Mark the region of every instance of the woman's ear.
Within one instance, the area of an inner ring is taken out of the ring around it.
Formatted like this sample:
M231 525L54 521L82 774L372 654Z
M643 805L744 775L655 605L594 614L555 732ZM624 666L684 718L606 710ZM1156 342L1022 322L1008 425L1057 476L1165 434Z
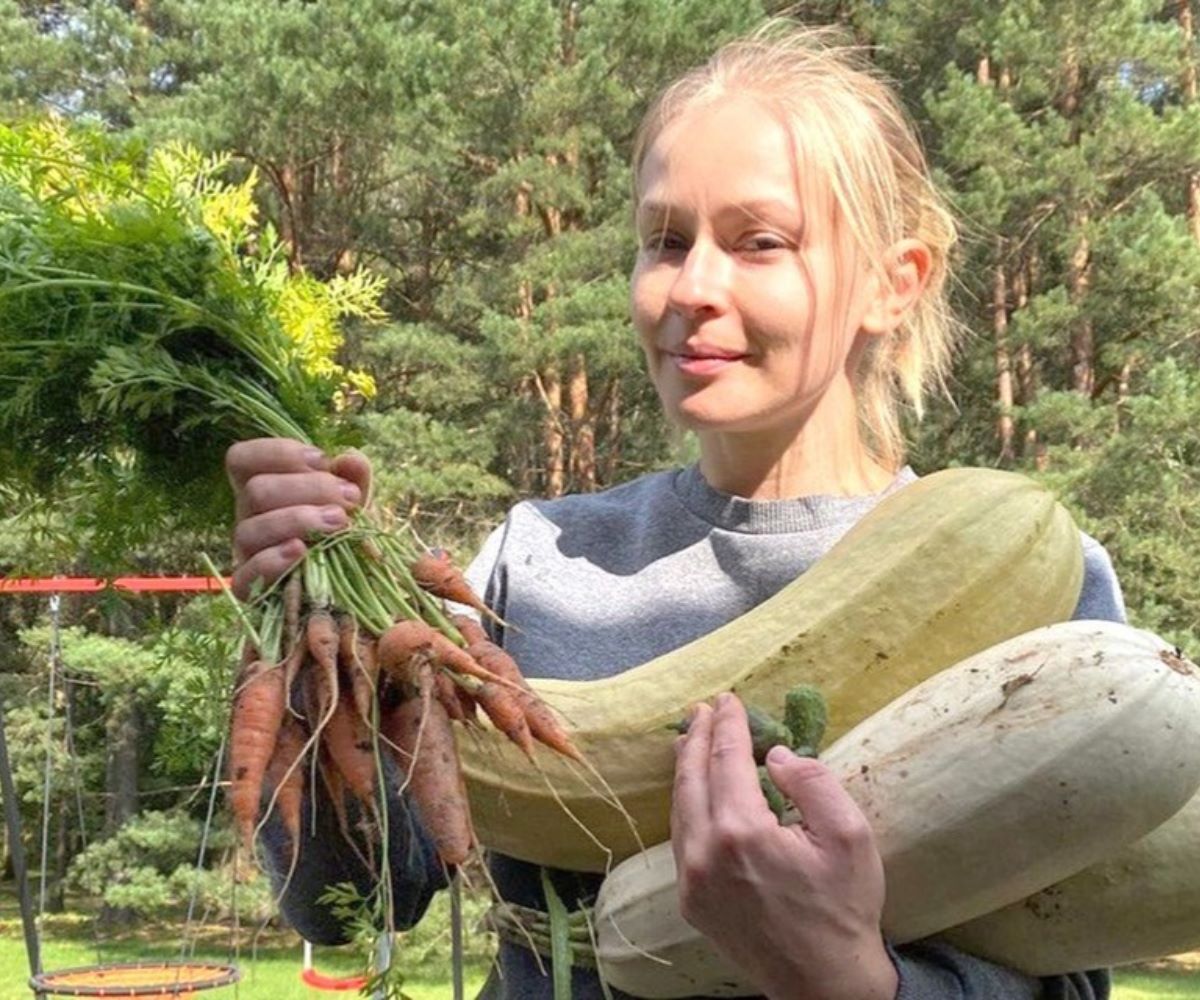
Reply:
M907 316L919 300L928 282L931 266L931 253L924 243L915 239L905 239L893 245L887 253L888 264L884 272L872 276L870 297L860 324L861 330L869 334L882 335L892 332Z

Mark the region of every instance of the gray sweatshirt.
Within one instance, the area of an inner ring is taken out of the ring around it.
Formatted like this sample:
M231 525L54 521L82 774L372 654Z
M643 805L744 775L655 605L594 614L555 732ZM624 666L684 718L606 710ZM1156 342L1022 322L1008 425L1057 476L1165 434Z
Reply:
M881 495L849 498L821 496L772 501L749 501L713 490L694 467L651 474L601 493L519 503L488 539L467 573L477 591L512 627L493 636L518 660L527 676L587 679L613 675L708 633L759 604L812 565L882 497L916 479L906 468ZM1108 975L1100 972L1037 980L971 957L934 941L891 949L901 979L897 1000L1107 1000ZM297 871L281 904L290 921L311 941L332 943L344 937L325 907L314 901L326 884L349 880L367 888L369 877L327 824L303 844ZM391 845L398 927L417 921L444 877L406 802L392 798ZM553 987L528 950L502 940L497 966L480 996L485 1000L550 1000ZM1100 544L1084 536L1085 580L1075 617L1124 620L1123 600L1108 557ZM537 866L495 854L490 863L501 897L544 910ZM550 877L568 907L592 901L599 887L599 875L556 871ZM573 969L573 1000L600 1000L603 994L594 973ZM286 869L279 828L268 826L263 841L275 868Z

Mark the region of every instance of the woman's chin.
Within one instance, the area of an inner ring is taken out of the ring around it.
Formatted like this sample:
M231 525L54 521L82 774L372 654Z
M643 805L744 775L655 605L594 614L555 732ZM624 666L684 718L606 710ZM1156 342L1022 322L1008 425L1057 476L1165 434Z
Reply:
M668 411L673 422L685 429L694 433L715 432L735 432L747 428L748 423L752 423L752 416L745 408L734 405L721 406L686 399L675 403Z

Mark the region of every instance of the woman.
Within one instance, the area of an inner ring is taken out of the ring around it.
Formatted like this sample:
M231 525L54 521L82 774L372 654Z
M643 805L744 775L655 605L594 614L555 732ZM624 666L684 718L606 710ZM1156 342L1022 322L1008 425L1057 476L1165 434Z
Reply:
M943 292L954 229L930 182L918 143L891 90L820 34L775 23L718 54L663 93L643 122L635 151L638 257L632 280L632 317L667 418L694 432L701 448L697 466L649 475L599 494L518 504L487 542L468 573L490 604L515 627L495 634L530 676L593 677L619 672L708 632L759 603L807 568L882 497L912 481L898 428L902 402L920 411L923 392L946 371L951 339ZM881 862L862 813L822 765L777 749L769 761L773 779L805 815L805 826L780 827L759 794L742 705L730 695L695 709L688 735L679 741L672 821L683 913L768 996L809 1000L913 1000L920 997L1102 998L1109 994L1103 972L1035 981L932 943L893 950L879 931L884 885ZM231 448L227 465L238 496L236 587L243 593L257 576L272 580L303 554L307 532L338 529L366 491L370 470L357 454L328 459L293 442L255 441ZM315 936L337 936L313 899L326 883L361 874L316 839L306 844L285 907L298 927ZM398 922L417 918L441 879L426 847L396 824ZM550 997L550 982L519 942L504 941L485 997ZM1121 595L1103 549L1086 540L1086 581L1078 616L1122 618ZM544 909L536 867L495 856L492 868L502 897ZM568 905L595 895L598 877L557 871L552 878ZM574 997L600 997L596 977L576 969Z

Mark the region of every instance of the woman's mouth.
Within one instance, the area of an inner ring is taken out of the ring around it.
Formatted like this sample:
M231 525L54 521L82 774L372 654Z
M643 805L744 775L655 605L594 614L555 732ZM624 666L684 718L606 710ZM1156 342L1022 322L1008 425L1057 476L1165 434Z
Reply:
M712 376L728 368L747 357L743 354L721 353L703 353L671 352L670 357L676 368L685 375L696 376Z

